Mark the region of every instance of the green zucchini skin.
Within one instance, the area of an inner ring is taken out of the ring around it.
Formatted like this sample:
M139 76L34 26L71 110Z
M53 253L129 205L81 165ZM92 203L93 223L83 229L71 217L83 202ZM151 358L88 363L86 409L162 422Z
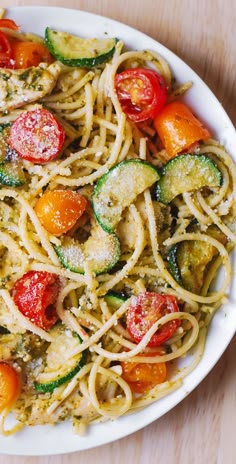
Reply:
M107 304L117 310L127 299L127 297L122 294L113 291L109 291L104 297L105 300Z
M52 55L59 61L68 66L72 66L88 68L99 66L108 60L113 56L118 39L114 38L110 39L82 39L74 35L64 32L56 31L48 27L45 29L45 44ZM87 48L87 57L86 54L86 46Z
M183 286L183 282L181 277L181 273L179 268L177 256L178 248L178 244L177 244L170 248L170 249L167 255L167 260L169 264L169 268L170 272L176 281L179 285Z
M156 194L157 200L165 204L169 204L175 197L186 192L198 190L204 187L214 188L215 187L220 187L222 183L222 175L215 162L205 155L182 154L172 159L164 166L161 177L157 184Z
M133 202L137 196L147 188L151 187L159 178L159 174L155 167L148 162L138 159L129 159L121 162L114 166L98 180L93 192L92 201L93 211L98 222L105 231L109 233L113 231L122 217L123 210Z
M9 134L11 124L9 123L0 125L0 185L11 187L19 187L25 184L25 176L23 170L23 164L15 150L11 149L7 141Z

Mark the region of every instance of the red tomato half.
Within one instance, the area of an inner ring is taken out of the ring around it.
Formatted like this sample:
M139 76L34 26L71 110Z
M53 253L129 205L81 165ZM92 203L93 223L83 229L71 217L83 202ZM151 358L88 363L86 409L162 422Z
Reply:
M42 164L52 160L58 155L63 145L65 137L65 133L64 130L56 119L48 110L41 108L35 110L24 112L15 120L11 127L9 141L10 146L16 150L21 158L25 159L34 163Z
M16 31L20 28L19 27L12 19L3 18L1 19L0 20L0 27L2 28L6 28Z
M58 276L54 274L42 271L29 271L22 276L15 284L13 288L13 297L14 301L21 313L37 326L45 330L49 330L54 325L58 319L55 307L56 302L60 288L60 281Z
M12 48L10 43L8 39L4 33L0 31L0 67L5 68L11 68L13 67L12 52Z
M167 88L166 83L163 77L153 70L144 68L134 68L122 72L115 77L115 88L121 105L123 110L127 115L129 119L135 122L141 122L155 117L159 111L163 108L167 100Z
M179 312L179 308L175 297L170 295L161 295L154 292L144 292L135 297L131 303L131 305L128 310L127 317L127 328L132 338L136 343L140 342L148 331L153 325L156 322L165 315L174 312ZM174 333L180 324L180 320L176 319L169 322L160 327L152 337L147 346L154 347L162 344L168 340Z

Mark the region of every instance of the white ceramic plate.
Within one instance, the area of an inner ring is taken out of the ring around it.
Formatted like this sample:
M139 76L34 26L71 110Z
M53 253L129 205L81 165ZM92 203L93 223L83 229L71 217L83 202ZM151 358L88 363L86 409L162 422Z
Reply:
M74 436L70 423L64 423L56 427L44 426L26 428L21 432L8 438L0 437L0 452L4 454L25 455L48 455L65 453L92 448L119 439L140 429L157 419L174 407L197 386L214 366L228 345L236 330L236 312L232 304L221 308L214 318L209 331L204 355L199 365L184 381L182 386L176 391L141 411L112 422L101 424L91 427L86 437ZM128 47L135 49L152 49L163 55L170 64L176 78L180 82L192 81L194 85L187 95L186 99L203 122L204 120L216 138L221 141L231 154L235 153L236 145L236 134L233 126L221 105L209 89L195 73L179 58L163 46L147 36L127 26L106 18L80 11L49 7L20 7L7 10L7 16L15 20L21 27L23 31L34 32L43 35L46 26L68 31L85 37L92 36L100 37L115 36L121 38ZM234 275L230 293L232 303L236 298L236 279Z

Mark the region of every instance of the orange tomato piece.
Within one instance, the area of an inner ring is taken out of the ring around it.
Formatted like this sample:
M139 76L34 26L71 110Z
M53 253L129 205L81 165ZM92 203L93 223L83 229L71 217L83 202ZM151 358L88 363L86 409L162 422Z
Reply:
M161 383L165 381L167 374L166 363L162 362L158 363L141 363L121 362L122 372L122 378L128 383L130 387L132 392L137 393L143 393L151 389L156 385ZM147 353L144 355L137 355L140 356L155 356L160 353Z
M23 69L39 65L40 63L45 62L49 64L53 62L53 58L47 48L42 44L32 42L28 41L14 41L11 43L12 49L13 59L15 63L14 66L17 69Z
M85 210L87 205L87 200L83 196L76 192L71 190L56 190L47 192L40 197L35 206L35 211L41 223L47 231L54 235L59 236L67 232L76 224L77 220L81 217Z
M5 407L10 406L14 403L17 398L19 394L20 388L20 379L19 375L13 367L9 364L5 362L1 362L0 365L0 411L2 411Z
M163 145L171 159L179 153L191 147L195 143L201 140L204 140L210 137L210 133L194 115L188 107L183 103L179 101L174 101L165 106L163 110L155 117L154 122L155 127Z

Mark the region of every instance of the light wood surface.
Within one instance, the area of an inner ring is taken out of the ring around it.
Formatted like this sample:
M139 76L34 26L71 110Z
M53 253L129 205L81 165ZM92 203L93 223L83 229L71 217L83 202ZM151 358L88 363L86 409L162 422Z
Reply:
M216 366L200 386L172 411L146 428L126 438L96 449L61 456L41 457L20 457L0 456L0 464L108 464L111 460L113 464L154 464L158 463L171 464L236 464L236 369L235 365L236 341L235 336L229 347ZM37 1L8 0L0 2L2 7L30 5L39 5L62 6L84 10L113 18L141 30L165 45L187 62L204 80L218 97L236 126L236 71L235 38L236 0L73 0Z

